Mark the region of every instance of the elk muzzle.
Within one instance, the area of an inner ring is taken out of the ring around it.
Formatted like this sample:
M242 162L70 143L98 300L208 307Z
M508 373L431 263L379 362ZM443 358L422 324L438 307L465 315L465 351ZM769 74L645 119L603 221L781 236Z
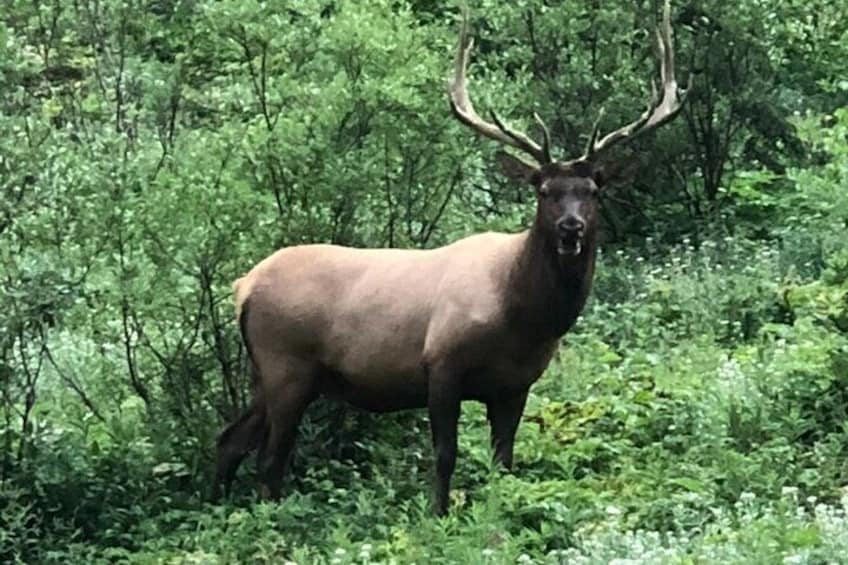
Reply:
M582 247L585 230L585 221L577 215L569 214L558 221L556 225L558 238L557 245L557 251L559 255L572 256L578 256L582 251Z

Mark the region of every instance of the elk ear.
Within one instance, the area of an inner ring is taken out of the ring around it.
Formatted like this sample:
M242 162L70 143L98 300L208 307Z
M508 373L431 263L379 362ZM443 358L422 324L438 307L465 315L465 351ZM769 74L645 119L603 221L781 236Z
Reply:
M600 188L607 182L608 178L604 166L587 161L580 161L572 165L572 172L577 176L587 178L591 178L595 183L598 188Z
M621 160L607 161L601 165L595 164L592 177L596 184L600 188L611 183L620 184L631 184L640 166L639 160L634 158Z
M607 181L607 174L604 168L600 166L594 167L592 177L596 185L600 189L605 185Z
M522 159L504 151L497 151L496 158L500 165L503 173L512 180L522 183L528 183L535 186L539 184L540 178L540 170L537 166L527 162Z

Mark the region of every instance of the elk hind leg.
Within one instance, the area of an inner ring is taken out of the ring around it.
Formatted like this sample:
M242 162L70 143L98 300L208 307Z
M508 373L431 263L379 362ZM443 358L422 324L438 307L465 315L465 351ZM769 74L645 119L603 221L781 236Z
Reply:
M299 425L306 409L316 396L315 372L308 368L287 363L281 363L276 370L267 375L266 398L267 405L268 433L266 439L260 447L257 466L265 498L278 499L294 446Z
M216 500L221 494L227 495L240 465L246 456L258 447L262 440L265 424L264 412L257 403L253 403L239 418L222 431L217 440L216 467L216 476L212 491L212 499Z

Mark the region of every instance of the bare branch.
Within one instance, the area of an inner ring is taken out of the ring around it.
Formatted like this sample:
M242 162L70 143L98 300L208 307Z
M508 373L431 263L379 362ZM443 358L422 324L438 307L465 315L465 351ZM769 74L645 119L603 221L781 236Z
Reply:
M41 330L41 338L44 342L44 351L48 361L56 373L77 395L81 401L88 409L90 414L97 418L102 424L107 422L95 404L87 394L77 380L63 370L58 364L53 356L51 351L47 345L46 338Z

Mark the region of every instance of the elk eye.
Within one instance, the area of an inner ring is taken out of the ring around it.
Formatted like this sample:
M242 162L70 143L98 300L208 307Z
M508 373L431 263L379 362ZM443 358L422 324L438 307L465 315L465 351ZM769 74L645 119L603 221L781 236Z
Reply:
M550 190L548 186L544 185L543 185L539 188L538 192L541 197L545 198L549 196L550 194Z

